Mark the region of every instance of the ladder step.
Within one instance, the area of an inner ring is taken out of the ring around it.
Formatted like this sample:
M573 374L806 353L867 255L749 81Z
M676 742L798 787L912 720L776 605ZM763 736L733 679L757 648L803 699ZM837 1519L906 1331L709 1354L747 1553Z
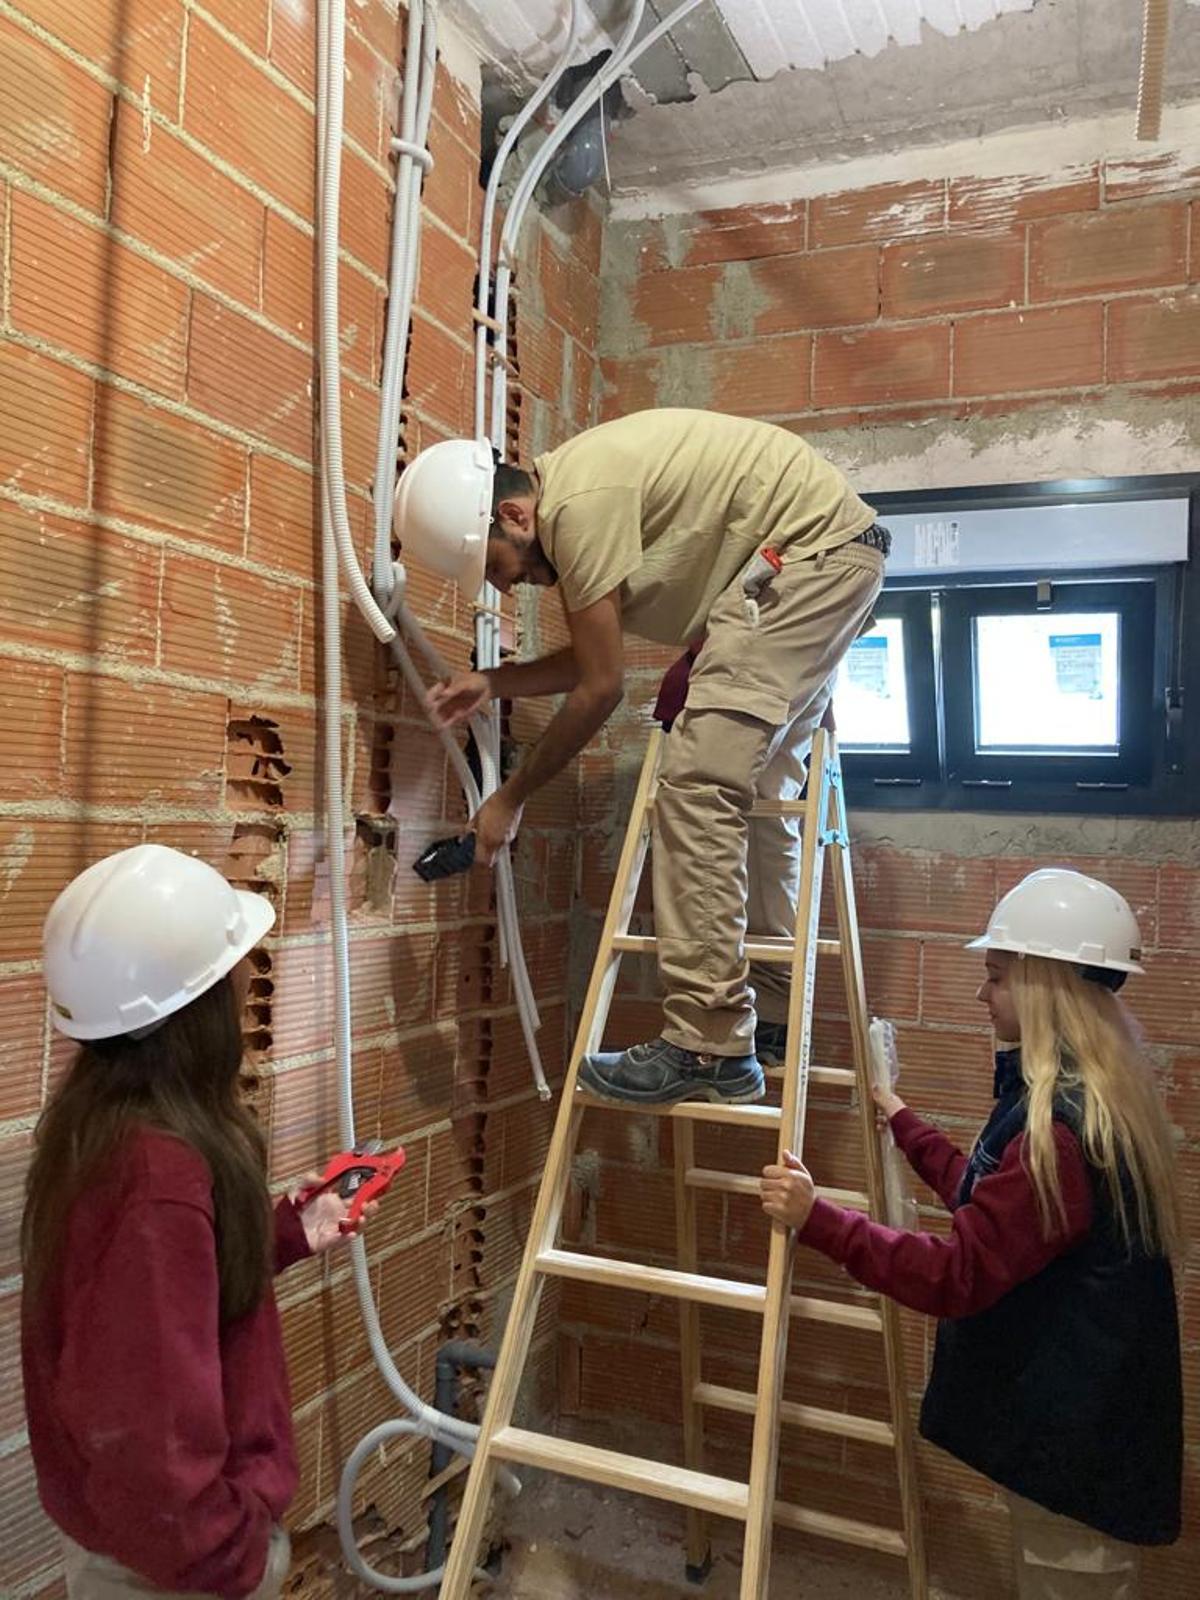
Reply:
M904 1558L907 1554L907 1544L903 1535L896 1531L776 1501L773 1518L777 1524L807 1534L853 1545Z
M831 1301L809 1296L792 1295L789 1302L789 1309L791 1316L817 1322L875 1332L883 1332L883 1322L881 1314L870 1306Z
M851 1069L830 1067L810 1066L808 1076L810 1085L823 1085L853 1088L857 1080L856 1073ZM782 1080L785 1074L785 1068L781 1064L764 1066L764 1073L767 1078L774 1080Z
M794 943L789 938L749 940L744 946L747 959L752 961L790 965L793 958ZM650 954L655 950L657 942L655 936L645 935L619 934L612 939L612 949L623 953ZM838 955L842 951L839 940L819 939L816 943L818 955Z
M783 1401L779 1407L780 1420L787 1424L862 1442L894 1447L895 1437L893 1428L883 1421L813 1406ZM709 1407L747 1415L755 1415L757 1407L757 1394L712 1384L698 1383L692 1391L696 1402Z
M710 1191L757 1196L760 1191L760 1180L756 1176L729 1173L714 1169L691 1167L686 1170L686 1181L689 1186ZM870 1200L866 1194L855 1190L818 1186L816 1192L819 1197L850 1209L870 1212Z
M668 1116L684 1120L717 1124L739 1125L766 1130L778 1129L781 1121L781 1111L779 1107L756 1104L733 1104L722 1102L693 1101L670 1104L660 1104L616 1101L589 1094L585 1086L578 1086L576 1095L590 1105L610 1110L622 1110L639 1114Z
M748 1507L748 1486L735 1481L509 1426L498 1431L491 1441L490 1453L498 1459L515 1464L547 1469L568 1476L646 1495L715 1514L745 1520Z
M660 1268L561 1250L549 1250L541 1253L536 1260L537 1269L551 1276L662 1295L691 1302L761 1313L765 1305L766 1289L763 1285Z

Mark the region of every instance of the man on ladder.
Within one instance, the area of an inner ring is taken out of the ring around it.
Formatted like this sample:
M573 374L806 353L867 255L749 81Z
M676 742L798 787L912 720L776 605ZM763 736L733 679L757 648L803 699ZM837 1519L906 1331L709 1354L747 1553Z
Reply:
M809 742L828 705L831 679L850 644L869 625L889 539L840 473L801 439L771 424L702 411L669 409L637 413L586 431L524 470L501 466L493 476L482 451L465 458L462 440L433 445L406 468L397 498L397 530L407 552L476 592L484 576L504 593L519 582L559 586L571 635L570 647L538 660L459 674L431 691L431 704L445 725L461 722L492 700L566 692L567 698L535 749L474 818L478 857L487 862L516 831L524 802L589 742L623 698L623 631L671 646L705 638L664 758L654 811L653 889L664 1016L661 1036L617 1053L588 1056L579 1076L591 1094L628 1103L659 1104L695 1099L736 1103L760 1100L765 1086L756 1048L755 995L746 958L748 813L765 773L801 775ZM783 859L793 861L794 842L780 818Z

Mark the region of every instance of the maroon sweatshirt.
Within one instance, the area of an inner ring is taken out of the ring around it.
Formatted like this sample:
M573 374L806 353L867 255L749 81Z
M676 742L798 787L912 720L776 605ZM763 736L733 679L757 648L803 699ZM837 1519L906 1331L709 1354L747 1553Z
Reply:
M270 1532L294 1496L298 1478L287 1376L278 1315L270 1287L256 1309L222 1329L210 1170L198 1151L180 1139L147 1127L72 1208L60 1263L39 1305L23 1315L22 1350L26 1408L41 1501L52 1520L78 1544L130 1568L158 1588L241 1599L258 1585L264 1575ZM276 1272L309 1253L300 1217L286 1199L276 1209Z
M890 1119L893 1136L916 1173L936 1192L953 1214L951 1237L892 1229L818 1198L798 1240L843 1265L856 1280L910 1308L940 1318L967 1317L988 1309L1013 1287L1034 1276L1081 1241L1092 1227L1093 1195L1086 1162L1075 1134L1060 1121L1053 1124L1059 1176L1068 1227L1056 1227L1049 1239L1045 1238L1030 1173L1023 1163L1026 1137L1011 1140L996 1171L976 1180L968 1203L958 1205L958 1193L967 1159L946 1136L906 1108Z

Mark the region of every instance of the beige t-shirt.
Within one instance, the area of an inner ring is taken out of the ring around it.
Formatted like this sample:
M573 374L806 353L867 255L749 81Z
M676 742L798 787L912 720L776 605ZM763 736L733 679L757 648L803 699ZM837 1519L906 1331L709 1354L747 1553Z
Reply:
M802 439L772 424L699 410L665 409L636 413L585 431L535 462L541 482L536 528L547 556L556 569L566 610L580 611L620 587L624 629L663 644L685 644L703 634L711 604L763 545L815 554L847 542L874 524L874 511L851 490L841 473Z

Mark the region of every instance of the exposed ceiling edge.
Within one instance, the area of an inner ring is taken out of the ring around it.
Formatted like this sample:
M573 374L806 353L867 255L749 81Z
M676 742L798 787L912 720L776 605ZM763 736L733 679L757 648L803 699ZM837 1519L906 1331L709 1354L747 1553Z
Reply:
M1165 109L1161 139L1152 147L1137 140L1129 110L1111 116L1044 123L973 139L923 146L887 154L740 174L695 185L676 184L614 194L610 214L614 221L632 221L668 215L772 203L874 186L943 177L1053 176L1068 168L1101 160L1156 160L1175 164L1181 174L1191 168L1200 174L1200 100Z

